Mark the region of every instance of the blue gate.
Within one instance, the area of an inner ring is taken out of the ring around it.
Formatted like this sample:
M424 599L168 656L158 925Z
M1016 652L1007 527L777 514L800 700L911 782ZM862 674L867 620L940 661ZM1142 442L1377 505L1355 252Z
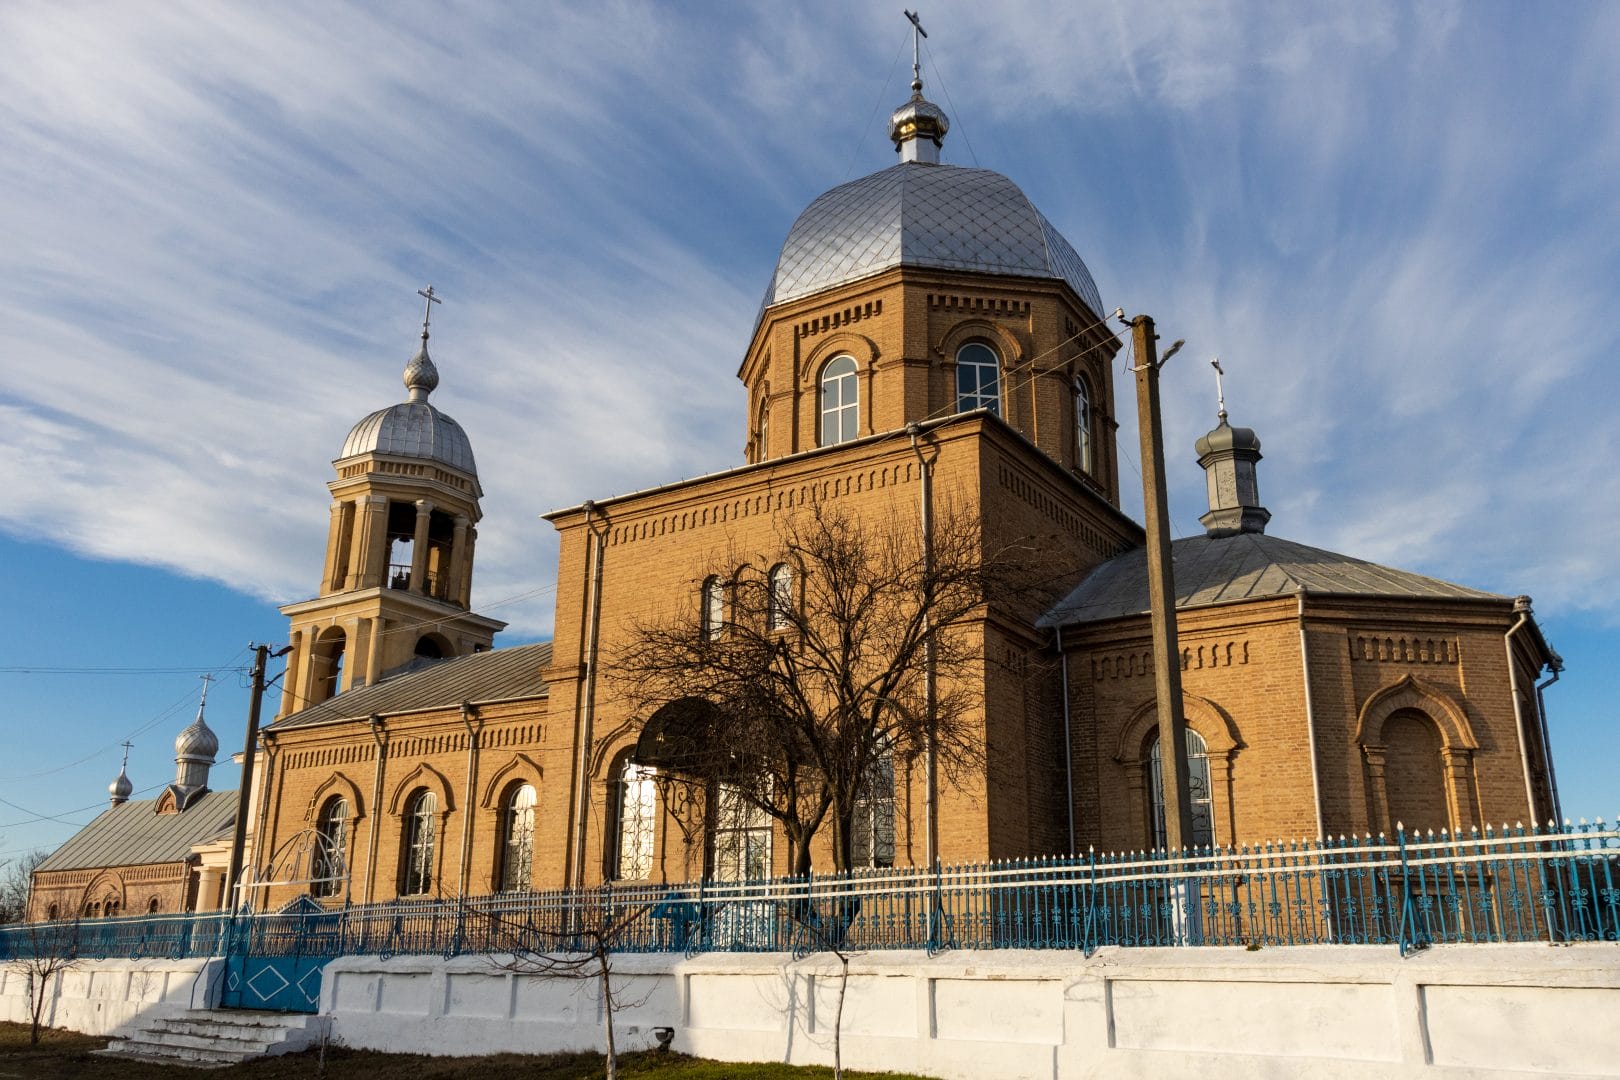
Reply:
M341 936L342 913L328 913L311 903L314 912L294 910L262 915L242 915L234 921L229 932L221 1007L315 1014L319 1008L322 968L336 956Z

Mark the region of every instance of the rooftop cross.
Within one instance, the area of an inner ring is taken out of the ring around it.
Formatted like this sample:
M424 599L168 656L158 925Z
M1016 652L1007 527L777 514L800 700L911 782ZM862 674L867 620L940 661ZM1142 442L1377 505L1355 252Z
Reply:
M130 750L132 749L133 744L130 740L126 740L121 744L124 748L123 761L121 767L121 771L127 768L127 762Z
M434 303L442 303L441 299L435 295L434 288L431 284L424 289L418 289L418 295L425 298L424 321L422 331L422 336L425 341L428 337L431 312L431 308Z
M210 673L205 673L200 677L203 683L203 688L199 708L199 717L201 717L203 708L206 703L206 699L209 687L214 678Z
M1216 374L1219 416L1220 420L1224 421L1228 417L1224 402L1224 393L1222 383L1223 370L1218 359L1214 358L1211 362Z
M912 89L919 95L923 86L920 74L920 41L928 36L921 24L919 14L910 10L903 9L904 14L914 27L914 52Z

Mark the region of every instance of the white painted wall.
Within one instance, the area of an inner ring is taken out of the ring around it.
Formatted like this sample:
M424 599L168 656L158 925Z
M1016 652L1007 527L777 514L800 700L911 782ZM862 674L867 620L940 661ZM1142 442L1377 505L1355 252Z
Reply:
M179 1013L191 1008L207 1008L217 1002L224 961L216 959L151 960L85 960L50 979L50 998L42 1018L47 1026L60 1027L95 1035L111 1035L138 1018ZM30 1023L28 975L22 964L0 965L0 1020Z
M1275 949L1102 950L1090 958L1058 952L872 953L853 959L842 1024L844 1064L853 1068L913 1072L948 1078L1140 1078L1360 1077L1620 1076L1620 944L1561 947L1538 945L1442 946L1403 960L1390 948L1328 946ZM570 982L505 971L489 958L425 959L344 958L327 968L322 1003L338 1038L350 1045L441 1054L596 1049L603 1045L595 980ZM694 957L630 956L616 960L628 1004L615 1018L621 1046L649 1048L655 1026L675 1028L675 1049L714 1059L828 1064L839 992L838 963L830 957L727 954Z
M1402 960L1392 948L1323 946L1282 949L1103 949L1091 958L1059 952L874 953L853 958L842 1023L844 1063L853 1068L912 1072L947 1078L1273 1078L1439 1078L1620 1076L1620 943L1555 948L1543 945L1444 946ZM603 1045L595 980L570 981L504 970L491 958L352 957L326 968L321 999L336 1038L351 1046L442 1055L598 1049ZM829 1063L839 991L838 963L831 957L723 954L698 956L625 956L614 961L625 1007L615 1017L621 1048L650 1048L656 1026L675 1029L675 1049L721 1060ZM88 962L62 976L50 1014L52 1024L105 1035L145 1013L206 1007L217 1000L220 960ZM0 967L0 1018L26 1022L26 976Z

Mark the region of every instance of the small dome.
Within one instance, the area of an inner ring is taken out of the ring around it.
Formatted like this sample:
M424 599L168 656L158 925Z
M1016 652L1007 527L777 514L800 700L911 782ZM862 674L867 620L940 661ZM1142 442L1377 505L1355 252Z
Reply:
M939 106L922 98L919 92L892 113L889 125L889 136L898 148L905 139L912 137L922 137L930 139L937 145L949 131L949 119Z
M823 193L800 215L788 234L761 309L833 288L903 265L1063 280L1095 313L1102 313L1102 301L1089 271L1073 248L1008 177L987 169L905 162Z
M409 400L371 413L351 428L338 460L369 453L432 460L476 476L476 466L468 437L460 425L428 402L428 395L439 385L439 374L428 353L425 332L422 345L404 369L403 380L409 392Z
M175 741L175 750L177 759L199 759L212 762L218 750L218 739L199 714L198 718L178 735Z
M1210 453L1231 450L1251 450L1256 452L1260 451L1261 443L1253 429L1229 426L1223 415L1221 421L1217 427L1199 438L1195 443L1195 450L1201 459Z
M133 784L127 774L127 767L123 767L114 781L109 784L108 789L111 800L114 804L122 803L128 800L134 791Z

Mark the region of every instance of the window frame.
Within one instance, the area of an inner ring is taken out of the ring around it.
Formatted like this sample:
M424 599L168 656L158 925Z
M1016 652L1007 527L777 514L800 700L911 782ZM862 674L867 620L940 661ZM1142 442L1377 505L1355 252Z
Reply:
M833 446L847 443L859 438L860 420L860 366L853 356L842 353L830 359L822 368L818 380L818 446ZM835 430L829 431L829 423L835 425Z
M895 865L896 845L895 811L896 807L894 756L892 746L886 744L872 760L857 791L851 823L850 865L857 867L891 867Z
M1189 847L1196 848L1214 847L1216 840L1212 777L1207 740L1189 725L1184 730L1189 769L1189 802L1192 810L1193 826ZM1146 756L1149 779L1150 840L1152 848L1163 849L1166 843L1166 826L1163 781L1163 761L1159 736L1156 729Z
M984 408L998 416L1003 416L1001 379L1001 357L996 349L985 341L974 340L963 343L955 352L955 392L956 412L962 413ZM975 372L973 385L964 389L963 379L970 372ZM970 357L965 359L965 354L981 349L989 358ZM987 385L982 373L986 367L992 372Z
M316 820L317 847L312 868L310 893L313 897L320 898L338 895L342 889L343 881L331 880L333 869L346 868L346 850L352 811L347 798L341 794L334 794L324 802ZM337 868L329 861L335 851L337 858ZM333 816L340 806L344 811L341 817Z
M717 575L711 575L703 580L700 590L700 633L703 641L716 641L722 636L726 623L726 593L724 581Z
M611 817L604 832L604 875L609 881L650 881L656 857L658 802L655 767L638 765L633 759L631 749L626 749L615 758L609 772L608 805Z
M1094 409L1089 382L1083 374L1076 374L1073 381L1073 390L1075 402L1076 442L1076 464L1080 471L1088 475L1095 475Z
M790 563L778 563L767 572L767 631L779 633L792 629L794 606L794 569Z
M526 779L510 784L500 804L499 867L495 891L505 893L533 891L533 861L536 814L539 796L537 787ZM529 798L520 804L526 792Z
M742 786L721 781L714 785L709 828L710 880L736 882L762 880L772 876L774 851L774 825L771 817L764 809L745 797Z
M437 852L437 795L425 786L413 792L407 801L401 838L400 896L424 896L432 894L435 883L435 860Z

